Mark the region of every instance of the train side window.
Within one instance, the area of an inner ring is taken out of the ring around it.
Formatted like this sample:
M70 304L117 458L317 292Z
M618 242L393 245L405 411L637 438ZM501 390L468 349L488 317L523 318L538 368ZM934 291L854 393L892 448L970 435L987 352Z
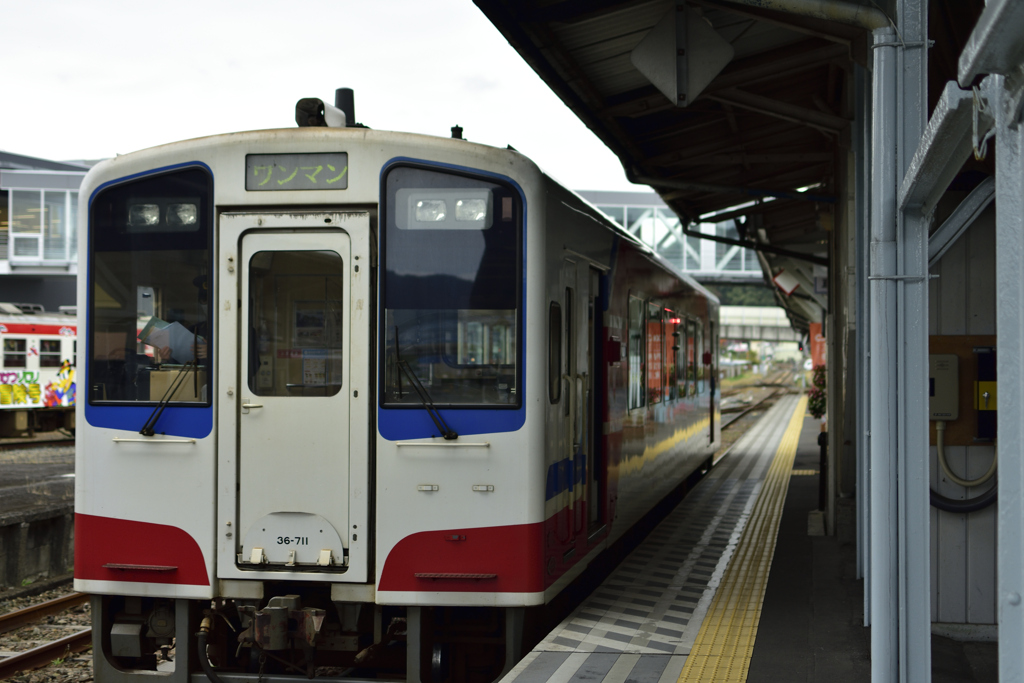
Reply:
M663 318L665 354L665 386L664 393L666 400L673 400L678 398L678 365L679 347L678 319L671 310L665 309L663 313Z
M561 335L562 325L560 304L552 301L549 308L549 342L548 363L549 385L549 399L552 404L559 403L561 391Z
M7 368L22 368L26 367L26 340L22 339L4 339L4 366Z
M60 367L62 363L61 358L61 341L59 340L41 340L40 345L40 367Z
M697 384L697 393L703 393L704 389L705 371L703 358L704 346L704 337L703 322L699 321L696 327L696 348L695 369Z
M687 336L685 319L680 316L674 320L673 344L675 348L676 374L676 387L677 397L684 398L687 396Z
M565 292L565 371L569 379L569 387L566 389L571 392L573 379L575 372L574 354L575 350L574 331L573 303L574 299L574 289L566 287ZM570 401L566 401L564 408L564 413L567 417L570 413Z
M696 322L691 320L687 322L687 346L686 361L687 371L686 375L687 387L687 395L692 395L696 394L697 365L696 334Z
M629 409L639 408L646 406L645 375L644 324L645 314L645 302L638 298L630 296L628 307L629 320L628 324L629 338Z
M647 307L647 375L648 399L649 403L653 404L662 402L663 387L664 351L664 334L662 322L662 309L657 304L649 303Z
M76 368L77 364L77 340L73 340L73 352L71 365Z
M714 322L710 322L709 333L709 350L711 353L711 363L709 367L709 379L712 392L714 392L719 379L718 358L719 358L720 342L717 327Z

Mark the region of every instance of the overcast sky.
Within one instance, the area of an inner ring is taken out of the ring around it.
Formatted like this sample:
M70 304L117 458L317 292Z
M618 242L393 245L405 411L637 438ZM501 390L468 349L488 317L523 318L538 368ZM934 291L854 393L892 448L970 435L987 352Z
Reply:
M462 125L467 139L502 147L511 144L572 189L648 189L628 184L616 157L559 101L470 0L276 1L176 0L164 3L105 0L0 0L4 29L0 47L0 63L4 64L4 86L0 100L0 150L58 160L103 158L177 140L232 131L294 126L294 103L304 96L332 102L335 87L354 88L357 120L374 128L449 136L452 125Z

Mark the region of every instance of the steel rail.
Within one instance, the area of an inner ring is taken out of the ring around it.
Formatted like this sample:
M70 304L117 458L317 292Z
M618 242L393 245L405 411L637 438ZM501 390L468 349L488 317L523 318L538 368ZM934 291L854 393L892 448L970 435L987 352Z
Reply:
M89 595L82 593L71 593L71 594L8 613L0 616L0 634L12 631L35 622L43 617L60 613L70 608L89 602Z
M0 679L6 679L19 672L43 667L69 654L76 654L92 648L92 629L86 629L76 633L7 658L0 660Z

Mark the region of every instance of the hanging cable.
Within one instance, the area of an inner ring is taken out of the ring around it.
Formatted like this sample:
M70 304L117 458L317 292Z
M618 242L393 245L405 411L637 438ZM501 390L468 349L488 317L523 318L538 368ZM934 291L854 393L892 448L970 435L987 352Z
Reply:
M930 502L932 506L945 511L956 513L964 513L973 512L989 506L996 502L997 496L997 485L993 487L976 497L964 500L952 499L938 493L934 489L930 489ZM954 474L949 466L945 455L944 442L945 421L939 419L936 423L936 438L937 458L942 469L947 478L957 484L966 488L978 486L987 482L995 475L997 467L997 458L994 453L992 464L986 473L977 479L971 480L963 479Z

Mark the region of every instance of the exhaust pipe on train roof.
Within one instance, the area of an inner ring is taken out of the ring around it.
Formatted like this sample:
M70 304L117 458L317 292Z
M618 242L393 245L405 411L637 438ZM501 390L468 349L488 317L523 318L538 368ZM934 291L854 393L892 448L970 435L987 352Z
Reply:
M356 122L354 110L354 94L351 88L338 88L335 93L335 105L330 105L317 98L303 98L296 103L295 112L296 123L301 127L357 127L366 128L363 124Z
M347 127L347 120L345 112L333 106L326 104L319 98L302 98L295 105L295 119L299 127Z

